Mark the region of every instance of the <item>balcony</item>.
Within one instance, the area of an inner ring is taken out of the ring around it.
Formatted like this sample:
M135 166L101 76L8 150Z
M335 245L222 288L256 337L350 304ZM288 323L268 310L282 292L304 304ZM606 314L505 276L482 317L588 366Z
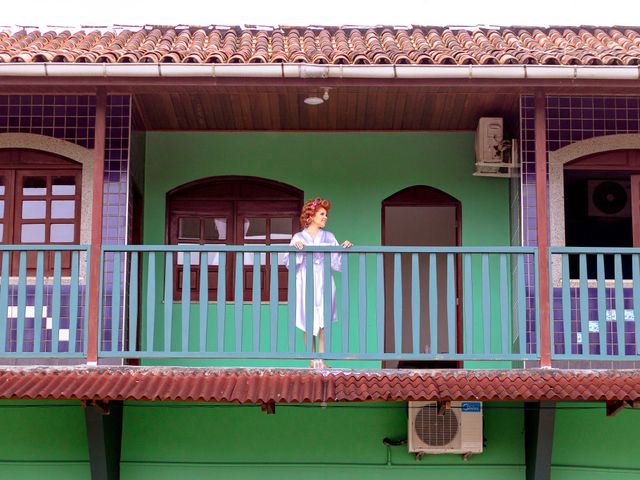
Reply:
M128 318L123 345L104 337L100 343L100 355L107 357L145 358L290 359L320 358L337 360L402 361L522 360L535 358L535 344L527 347L524 334L514 340L512 323L517 323L516 331L526 332L524 266L526 261L534 264L535 250L520 248L485 248L354 247L348 250L337 247L310 247L301 252L288 247L231 247L133 246L104 248L103 259L113 265L112 284L103 274L103 283L117 292L126 285L128 292ZM330 294L315 297L324 304L325 352L313 352L311 335L305 337L296 326L297 295L303 293L307 332L312 328L314 301L314 281L330 286L332 278L335 283L336 320L331 322L333 298ZM110 309L101 308L101 332L109 328L108 318L116 318L122 306L119 297L111 295ZM299 272L282 266L285 254L296 257ZM177 300L174 278L177 263L183 269L179 279L181 295ZM337 255L341 257L341 272L331 271ZM208 290L212 279L218 287L213 300ZM301 274L305 276L305 290L295 288ZM226 291L230 270L233 276L233 292ZM191 284L197 278L197 299L193 299ZM513 297L520 299L518 311L512 311ZM266 296L262 290L268 276L270 288ZM118 327L114 325L112 338L121 338ZM212 263L218 278L211 279Z
M356 247L346 250L339 247L307 247L300 252L287 246L142 246L104 246L100 252L100 274L90 277L89 246L1 246L0 251L0 358L54 359L61 358L86 361L92 342L101 361L136 361L148 364L192 361L244 365L253 363L298 366L301 360L320 358L348 366L380 367L450 365L474 368L486 365L508 368L537 364L541 357L541 320L539 316L538 250L526 247ZM547 325L550 336L550 355L553 362L609 362L613 367L640 360L636 342L640 328L640 249L550 248L550 276L551 314ZM325 334L324 351L314 351L312 338L296 326L296 315L304 317L306 332L313 328L314 309L322 306ZM99 281L97 314L91 319L90 299L91 281ZM314 294L314 286L336 284L334 297L328 287Z

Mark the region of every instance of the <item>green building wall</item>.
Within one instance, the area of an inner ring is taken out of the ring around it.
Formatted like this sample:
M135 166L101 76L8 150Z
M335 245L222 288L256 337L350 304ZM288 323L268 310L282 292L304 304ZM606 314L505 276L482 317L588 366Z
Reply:
M0 480L30 480L37 479L60 480L85 480L90 478L89 458L85 427L84 412L78 401L5 401L0 401Z
M220 175L250 175L279 181L303 189L306 199L319 195L330 199L333 203L328 228L340 239L347 238L358 245L379 245L381 237L381 201L406 187L419 184L428 185L442 190L458 199L462 203L463 245L509 245L509 180L474 176L474 134L470 132L331 133L269 132L248 133L236 132L219 133L201 132L148 132L146 141L144 229L145 244L165 243L165 215L166 193L173 188L196 179Z
M325 409L318 405L276 405L276 415L267 415L254 405L166 404L128 403L126 409L123 443L122 471L124 480L181 478L200 479L218 477L228 479L269 478L342 479L364 478L379 479L525 479L524 422L524 404L520 402L485 402L484 407L485 451L465 462L460 455L425 456L419 463L405 445L388 447L383 444L383 438L406 439L407 418L406 403L329 404ZM640 411L626 409L614 417L606 417L604 403L557 403L552 462L552 480L628 480L640 478L640 458L637 454L637 433L640 429Z
M592 402L572 403L557 403L552 462L552 480L627 480L640 478L640 456L638 452L638 440L640 436L640 409L627 408L612 417L607 417L605 404Z
M383 479L404 478L409 479L505 479L524 478L523 410L509 404L495 403L486 405L484 427L487 444L485 452L465 462L460 455L429 456L418 462L405 445L387 447L383 442L386 437L395 440L406 439L407 417L406 403L329 404L324 408L318 404L290 405L277 404L275 415L267 415L256 405L160 404L128 403L126 409L126 422L123 439L122 478L126 480L187 478L192 479L216 478L233 479L353 479L360 478Z
M338 479L368 478L375 479L525 479L524 406L521 402L485 402L484 407L485 451L465 462L459 455L428 456L418 463L405 445L386 447L382 439L403 440L406 436L407 415L405 403L330 404L325 407L315 404L293 405L277 404L275 415L267 415L254 405L187 403L125 402L121 462L121 479L126 480L200 479L211 478L238 479L323 479L328 477ZM90 479L83 409L78 401L0 401L0 478L13 480L32 479ZM640 429L640 411L626 409L614 417L606 417L604 403L557 403L552 463L552 480L628 480L640 478L640 458L637 454L637 433Z

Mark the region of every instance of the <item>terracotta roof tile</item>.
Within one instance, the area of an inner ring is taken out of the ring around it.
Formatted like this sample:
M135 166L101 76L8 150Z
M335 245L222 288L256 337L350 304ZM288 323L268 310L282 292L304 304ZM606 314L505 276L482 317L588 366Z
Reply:
M488 401L523 400L640 400L640 371L630 370L605 371L549 370L414 370L375 370L361 371L345 370L275 369L108 367L6 367L0 370L0 399L76 399L237 402L241 403L367 401L448 400L474 399Z
M559 27L546 29L536 28L479 28L417 27L410 29L397 29L389 27L357 28L316 27L264 29L201 27L188 28L150 26L134 30L130 29L61 31L0 31L0 62L133 63L287 63L336 64L437 64L454 65L477 64L491 65L528 64L573 65L638 65L640 61L640 31L632 28Z

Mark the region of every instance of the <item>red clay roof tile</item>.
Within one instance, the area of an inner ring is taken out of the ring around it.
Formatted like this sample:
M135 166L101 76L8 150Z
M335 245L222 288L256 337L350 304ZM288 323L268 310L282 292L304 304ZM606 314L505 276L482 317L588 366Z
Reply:
M287 369L261 369L150 367L6 367L0 370L0 399L45 399L187 401L258 403L280 402L285 403L360 401L455 400L474 399L488 401L529 400L584 400L595 401L640 399L640 371L630 370L607 371L549 370L380 370L374 371Z
M640 63L640 32L631 28L559 27L547 29L535 28L479 28L417 27L409 29L397 29L389 27L363 28L311 27L264 29L201 27L182 27L148 26L137 30L115 29L102 32L88 30L53 32L30 31L0 32L0 62L65 62L194 63L289 63L334 64L504 64L605 65L636 65Z

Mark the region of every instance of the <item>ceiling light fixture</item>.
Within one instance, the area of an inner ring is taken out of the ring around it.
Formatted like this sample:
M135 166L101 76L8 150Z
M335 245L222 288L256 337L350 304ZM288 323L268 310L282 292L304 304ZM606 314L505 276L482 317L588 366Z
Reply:
M323 97L315 96L311 96L307 97L304 99L304 103L308 105L319 105L329 100L329 88L324 88L324 92L322 96Z
M304 99L304 103L308 105L319 105L325 102L322 98L315 96L309 96Z

